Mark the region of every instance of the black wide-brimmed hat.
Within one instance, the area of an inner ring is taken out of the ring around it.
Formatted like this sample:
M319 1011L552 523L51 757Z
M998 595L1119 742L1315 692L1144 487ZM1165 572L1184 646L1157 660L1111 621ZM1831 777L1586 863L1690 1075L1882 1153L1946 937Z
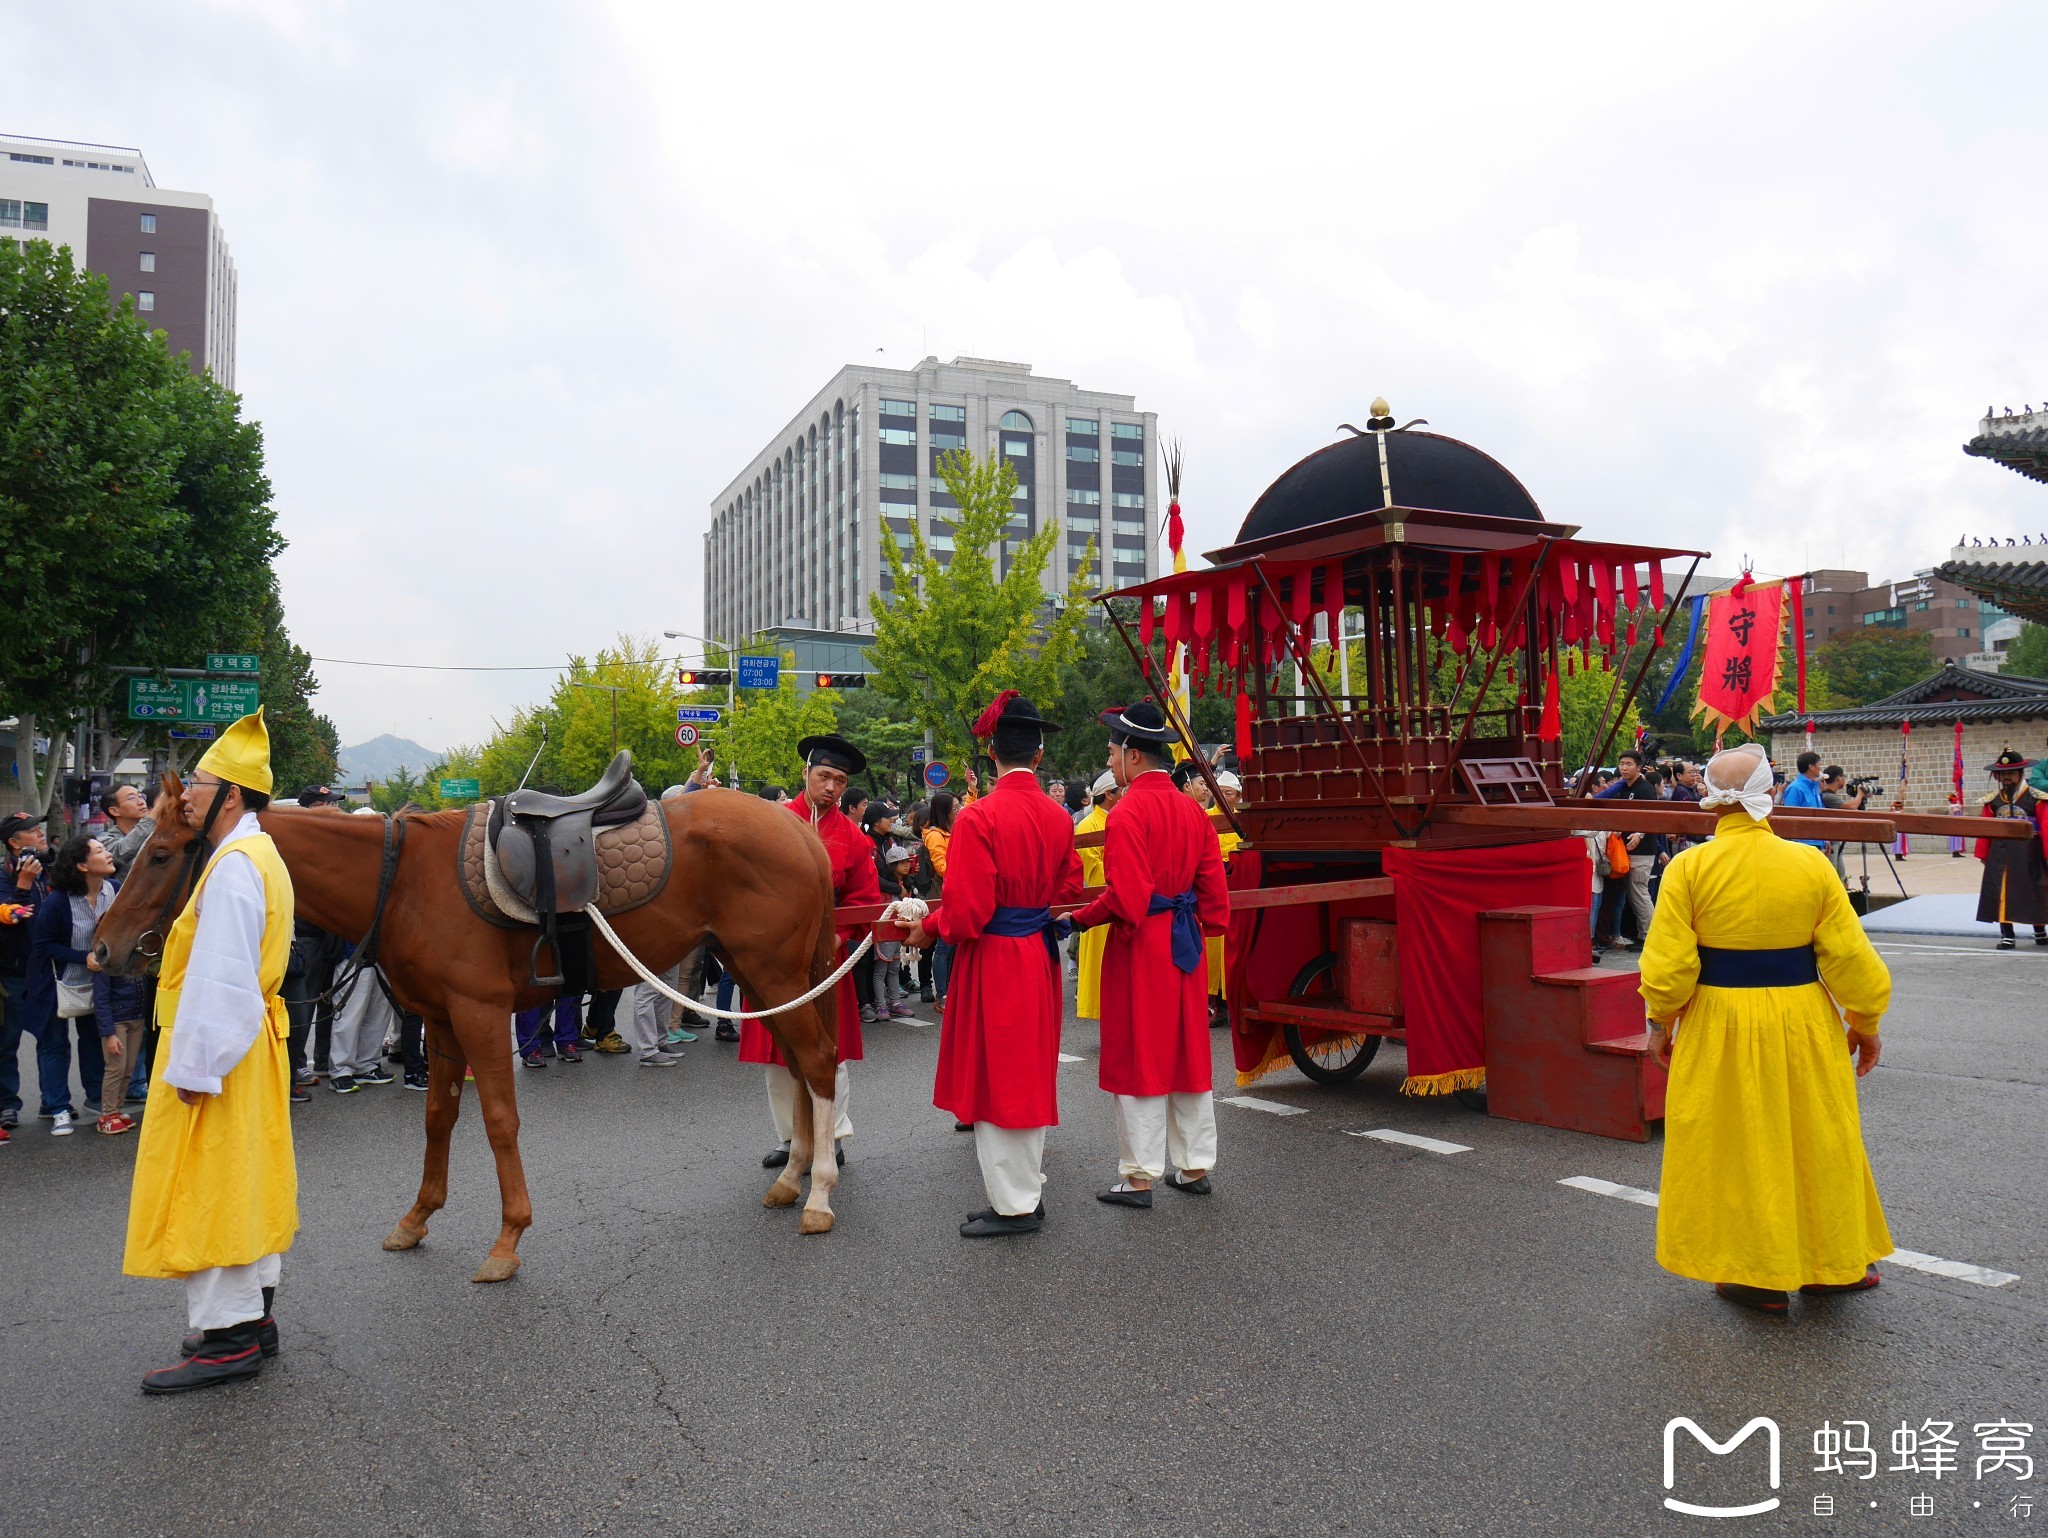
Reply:
M1147 746L1168 746L1176 740L1176 734L1167 723L1164 714L1154 702L1147 700L1128 707L1114 707L1101 713L1100 718L1116 745L1135 744Z
M996 696L975 723L973 735L978 738L988 738L1001 731L1009 730L1020 734L1060 732L1063 728L1057 723L1042 717L1032 702L1014 690L1004 690Z
M2022 771L2033 766L2035 761L2026 758L2016 750L2007 747L1994 762L1986 766L1987 771L1994 773L2003 770Z
M863 752L838 734L822 734L807 737L799 741L797 748L807 767L823 765L851 774L864 771L868 764Z

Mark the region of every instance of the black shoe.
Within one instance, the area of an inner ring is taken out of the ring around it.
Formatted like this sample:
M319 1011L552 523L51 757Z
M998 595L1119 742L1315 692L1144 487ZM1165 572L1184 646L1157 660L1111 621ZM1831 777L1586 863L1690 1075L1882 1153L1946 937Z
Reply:
M0 1111L0 1127L11 1131L18 1127L19 1115L17 1110Z
M835 1154L837 1166L843 1168L848 1161L847 1154L842 1144L835 1144Z
M1742 1284L1724 1282L1715 1284L1715 1290L1720 1297L1743 1306L1768 1315L1781 1316L1787 1314L1788 1298L1785 1291L1758 1288Z
M309 1104L312 1097L309 1089L303 1086L294 1084L289 1089L289 1103L294 1104Z
M580 1063L583 1059L581 1052L575 1046L563 1046L558 1049L557 1054L559 1060L565 1063Z
M932 988L927 987L919 990L919 997L921 1002L928 1004L935 1002L935 994Z
M2034 942L2037 947L2048 947L2048 934L2037 929L2034 934Z
M1172 1189L1191 1194L1209 1195L1213 1189L1209 1178L1206 1174L1192 1181L1182 1181L1179 1171L1167 1176L1165 1183Z
M714 1039L720 1042L738 1042L740 1033L730 1021L720 1021L717 1026L714 1033Z
M1097 1200L1107 1204L1118 1205L1142 1209L1149 1209L1153 1203L1151 1190L1119 1189L1112 1189L1097 1193Z
M954 1131L959 1132L971 1132L975 1129L973 1123L956 1119Z
M356 1082L360 1085L388 1085L396 1081L394 1076L378 1064L365 1073L356 1076Z
M2012 937L2005 937L1998 940L1996 948L2003 950L2016 950L2017 940Z
M395 1044L385 1050L384 1057L386 1061L403 1062L403 1053L401 1048Z
M404 1087L409 1090L425 1092L429 1087L429 1075L426 1071L413 1070L407 1072L404 1076Z
M967 1215L964 1221L969 1223L985 1218L1001 1216L995 1213L993 1208L985 1208ZM1042 1197L1036 1205L1032 1216L1042 1221L1047 1214Z
M761 1159L762 1167L768 1169L782 1168L788 1164L791 1150L786 1146L781 1146L772 1150Z
M528 1069L544 1069L547 1065L545 1059L537 1050L521 1055L522 1066Z
M1043 1218L1036 1214L1007 1217L995 1213L991 1210L960 1225L959 1232L962 1237L972 1238L991 1237L1035 1232L1041 1227Z
M333 1092L339 1094L351 1094L359 1091L360 1085L355 1077L348 1075L338 1075L330 1080L330 1087Z
M142 1391L149 1394L172 1394L202 1389L259 1374L262 1366L262 1351L257 1327L252 1323L228 1329L204 1332L201 1346L178 1364L149 1372L141 1382Z
M276 1356L279 1348L278 1330L273 1316L267 1313L264 1317L254 1322L258 1344L264 1357ZM187 1334L181 1342L180 1356L188 1358L198 1352L205 1342L206 1331L194 1331Z

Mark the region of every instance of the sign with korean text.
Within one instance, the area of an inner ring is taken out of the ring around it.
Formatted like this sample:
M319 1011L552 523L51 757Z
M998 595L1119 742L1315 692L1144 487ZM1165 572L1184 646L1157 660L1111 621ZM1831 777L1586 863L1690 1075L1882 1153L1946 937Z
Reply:
M129 679L128 714L133 719L229 724L255 711L260 703L260 685L253 681L203 680L160 681L146 678Z
M676 710L676 718L679 723L693 723L698 725L717 724L722 718L723 712L722 707L679 706Z
M1731 588L1711 596L1704 611L1705 640L1698 701L1692 714L1704 717L1718 734L1732 724L1753 732L1758 716L1771 707L1777 682L1782 630L1784 587L1782 583L1754 584L1745 576Z
M444 778L439 781L439 794L445 800L468 800L473 801L480 798L480 780L476 778Z
M947 784L951 777L949 768L944 762L935 760L924 765L922 776L926 784L933 789L941 788Z
M206 656L205 671L215 673L257 674L260 670L260 659L258 655L245 653L213 653Z
M767 656L743 656L737 659L737 687L741 689L772 690L779 688L781 659L779 655Z

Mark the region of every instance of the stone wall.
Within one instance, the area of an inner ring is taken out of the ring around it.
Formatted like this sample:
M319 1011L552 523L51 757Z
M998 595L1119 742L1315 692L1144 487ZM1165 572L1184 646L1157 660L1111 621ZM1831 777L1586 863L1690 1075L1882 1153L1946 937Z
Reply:
M1896 727L1830 728L1817 721L1813 745L1824 765L1839 764L1851 778L1874 774L1884 788L1884 796L1869 803L1875 809L1884 809L1899 793L1901 734ZM1994 787L1984 767L2009 746L2032 758L2048 757L2048 710L2039 717L1965 724L1963 743L1964 770L1963 793L1966 806L1973 806ZM1909 772L1904 796L1907 811L1944 811L1952 783L1953 723L1935 722L1914 725L1907 754ZM1773 764L1789 773L1804 745L1804 733L1796 730L1772 732L1770 746Z

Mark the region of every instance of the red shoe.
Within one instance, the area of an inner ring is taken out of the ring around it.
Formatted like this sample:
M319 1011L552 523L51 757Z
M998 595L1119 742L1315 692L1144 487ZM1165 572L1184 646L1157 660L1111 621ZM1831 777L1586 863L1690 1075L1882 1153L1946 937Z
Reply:
M1853 1293L1873 1289L1881 1285L1881 1273L1872 1265L1861 1279L1847 1284L1806 1284L1799 1289L1802 1294L1819 1295Z
M102 1115L97 1121L96 1128L99 1133L110 1135L118 1135L131 1131L136 1124L134 1120L117 1111Z
M1724 1299L1769 1315L1781 1316L1787 1313L1788 1301L1786 1293L1778 1290L1757 1288L1743 1284L1723 1282L1714 1284L1716 1293Z

